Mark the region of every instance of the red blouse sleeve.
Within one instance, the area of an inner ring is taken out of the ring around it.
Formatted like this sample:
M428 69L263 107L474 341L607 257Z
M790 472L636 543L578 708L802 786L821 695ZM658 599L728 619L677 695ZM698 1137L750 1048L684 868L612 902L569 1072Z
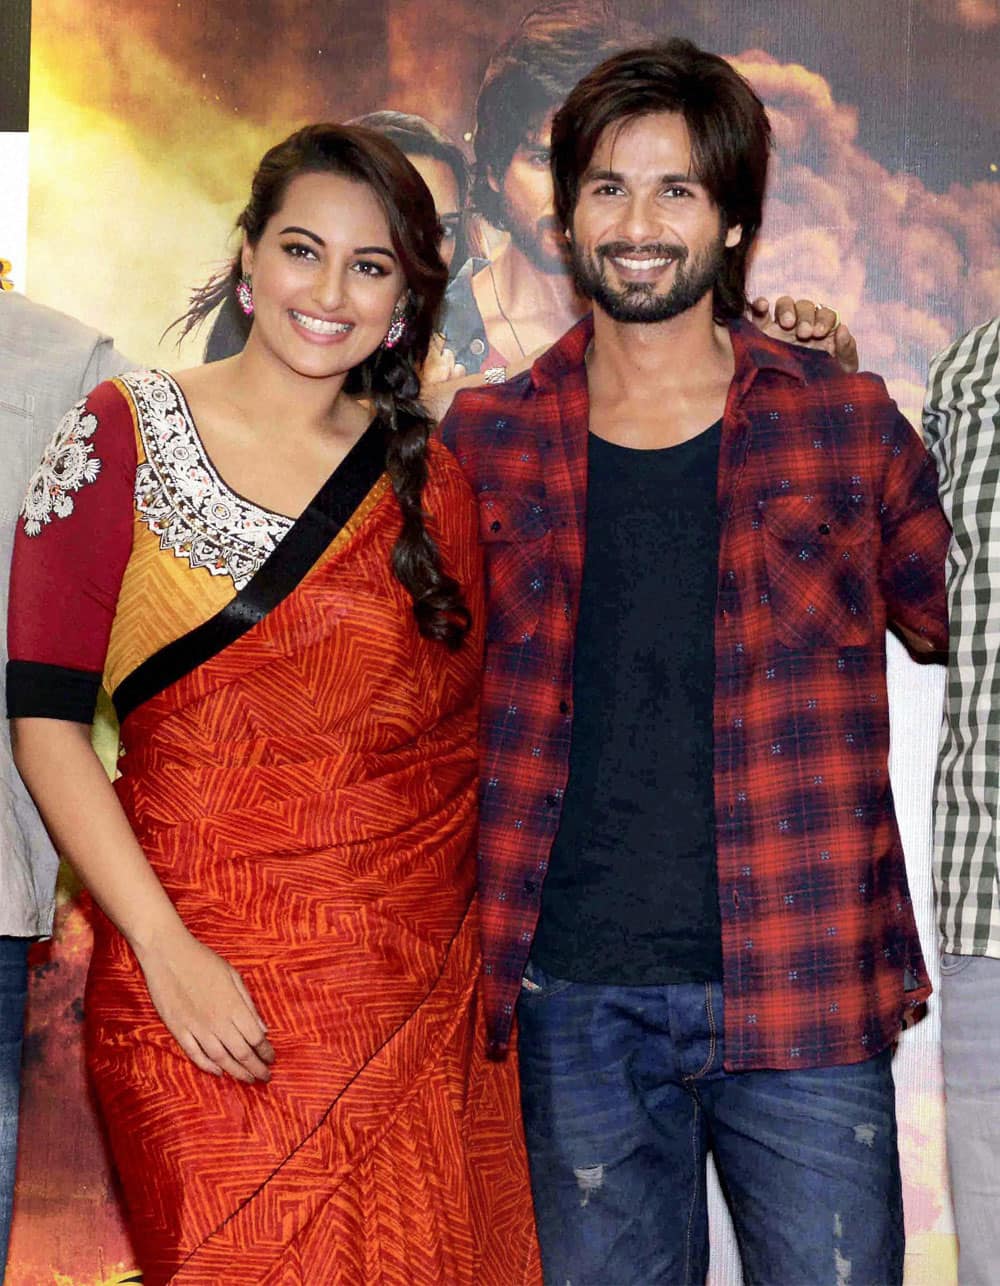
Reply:
M8 717L50 717L89 723L92 719L122 579L131 552L137 459L133 421L128 401L117 385L110 381L101 384L64 416L31 481L15 537L8 618L9 656L7 686Z

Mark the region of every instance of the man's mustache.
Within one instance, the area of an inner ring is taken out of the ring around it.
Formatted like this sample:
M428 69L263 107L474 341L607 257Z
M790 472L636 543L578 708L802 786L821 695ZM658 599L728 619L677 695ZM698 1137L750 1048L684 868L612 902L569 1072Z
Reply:
M688 253L687 248L679 244L657 243L638 244L621 241L615 241L600 244L595 251L595 256L601 259L616 257L632 257L653 258L668 257L679 263L685 260Z

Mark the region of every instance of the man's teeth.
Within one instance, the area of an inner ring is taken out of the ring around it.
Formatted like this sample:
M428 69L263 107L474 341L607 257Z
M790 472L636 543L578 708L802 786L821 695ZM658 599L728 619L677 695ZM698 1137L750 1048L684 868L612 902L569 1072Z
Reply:
M352 327L350 323L327 321L304 314L291 309L291 316L299 325L308 330L318 334L330 335L348 332Z
M640 259L627 258L622 256L615 256L613 260L616 264L628 270L637 271L665 267L673 261L672 256Z

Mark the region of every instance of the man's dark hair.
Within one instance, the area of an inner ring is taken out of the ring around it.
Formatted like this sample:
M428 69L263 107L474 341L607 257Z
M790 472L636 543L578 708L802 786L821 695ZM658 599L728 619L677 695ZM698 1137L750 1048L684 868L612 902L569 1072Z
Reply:
M563 227L570 228L582 178L605 129L656 113L678 113L684 117L690 138L692 176L704 185L728 228L738 224L743 228L740 243L724 251L724 266L714 288L714 311L717 321L742 316L746 307L747 258L761 225L772 133L763 104L745 79L721 57L703 51L687 40L671 39L662 43L620 53L598 66L579 82L553 120L551 158L557 216Z
M475 106L475 148L476 164L473 194L474 207L494 226L503 227L502 202L489 183L490 174L500 184L520 143L558 106L585 73L631 41L628 32L606 7L565 0L534 10L526 16L513 34L494 52L485 71ZM642 37L632 32L631 43Z

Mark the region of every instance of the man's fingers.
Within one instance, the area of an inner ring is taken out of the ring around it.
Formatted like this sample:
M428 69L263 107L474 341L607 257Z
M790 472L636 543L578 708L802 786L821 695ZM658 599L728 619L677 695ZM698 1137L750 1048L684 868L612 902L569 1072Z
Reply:
M813 325L813 338L822 339L836 330L839 324L839 314L835 309L824 305L816 305L815 314Z
M809 339L814 337L814 324L817 312L817 307L811 300L801 299L795 302L796 320L795 332L798 339Z
M860 364L860 359L856 341L847 326L842 324L837 327L834 337L836 359L846 373L852 374L858 371Z
M797 323L796 303L789 295L783 295L775 302L775 318L783 329L791 330L795 328Z
M764 297L758 297L750 302L751 311L755 318L765 318L769 315L770 309L770 303L768 299Z

